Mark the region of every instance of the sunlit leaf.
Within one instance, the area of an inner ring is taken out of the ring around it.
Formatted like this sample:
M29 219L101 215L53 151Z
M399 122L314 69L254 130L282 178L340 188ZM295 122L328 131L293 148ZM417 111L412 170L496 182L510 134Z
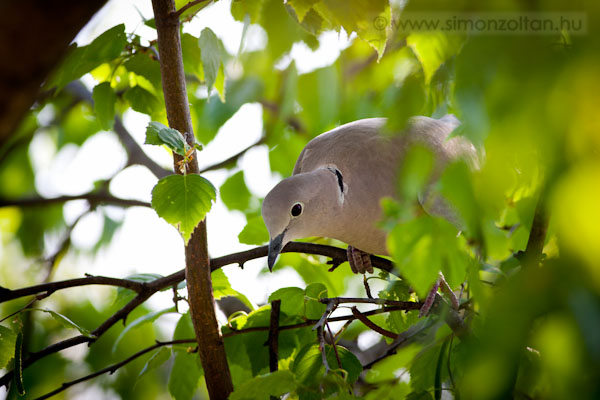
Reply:
M13 330L1 325L0 326L0 368L5 368L9 362L15 355L15 347L17 338L17 334Z
M160 217L164 219L171 224L178 227L186 243L189 239L194 229L210 210L212 203L216 198L216 189L209 181L197 174L188 174L186 175L172 175L161 179L154 188L152 192L152 206Z
M158 111L159 102L157 98L151 93L145 89L140 86L134 86L125 92L123 96L125 100L127 100L131 106L133 110L149 115L153 115L154 113Z
M215 84L221 63L221 44L219 40L212 30L208 27L203 29L199 38L199 45L201 53L201 59L204 73L205 81L209 97L212 88Z
M229 210L237 210L244 211L249 207L251 195L244 181L244 171L239 171L227 179L220 188L220 195L223 202Z
M265 243L269 241L269 235L263 220L261 216L253 216L248 218L247 223L243 229L238 236L240 243L256 245L260 245Z
M327 289L324 284L318 283L314 283L307 286L305 290L304 307L305 305L305 315L307 319L320 319L322 316L326 308L325 304L320 302L319 299L327 297Z

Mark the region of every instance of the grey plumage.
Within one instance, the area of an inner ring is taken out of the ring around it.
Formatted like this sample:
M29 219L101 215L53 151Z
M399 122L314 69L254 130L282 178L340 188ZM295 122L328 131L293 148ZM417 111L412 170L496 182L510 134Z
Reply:
M317 136L308 143L299 156L291 176L277 184L266 197L263 203L262 214L271 238L269 260L269 267L273 265L282 247L291 240L312 236L321 236L337 239L363 251L374 254L387 254L385 232L377 228L376 223L382 216L380 205L381 197L396 197L398 167L407 151L414 144L424 145L432 151L435 163L430 182L439 178L444 166L451 160L463 158L477 168L477 153L473 145L462 137L447 138L460 123L454 116L448 115L440 119L424 117L414 117L410 119L405 130L397 135L384 135L380 132L386 123L386 118L373 118L354 121ZM426 189L418 199L428 213L444 217L459 227L460 221L453 209L440 197ZM300 215L295 215L300 208Z

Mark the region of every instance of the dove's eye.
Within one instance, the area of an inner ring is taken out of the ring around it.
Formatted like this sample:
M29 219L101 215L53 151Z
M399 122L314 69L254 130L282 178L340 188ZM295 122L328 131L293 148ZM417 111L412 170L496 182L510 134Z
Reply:
M303 207L301 203L295 203L292 207L290 211L290 213L292 217L296 217L300 216L303 210Z

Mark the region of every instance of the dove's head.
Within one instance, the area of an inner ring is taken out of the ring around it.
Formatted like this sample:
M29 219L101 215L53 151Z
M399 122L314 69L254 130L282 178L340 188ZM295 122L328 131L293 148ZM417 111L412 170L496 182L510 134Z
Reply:
M278 183L265 197L262 207L262 215L270 236L268 252L268 266L271 271L279 254L285 245L292 240L314 236L328 236L332 224L335 220L339 206L339 193L336 175L326 168L311 172L294 175Z

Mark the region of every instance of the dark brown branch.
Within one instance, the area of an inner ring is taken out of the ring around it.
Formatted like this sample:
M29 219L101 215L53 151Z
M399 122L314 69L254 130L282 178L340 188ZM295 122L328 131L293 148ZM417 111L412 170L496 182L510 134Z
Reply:
M131 280L94 276L56 282L19 289L12 290L0 287L0 303L30 295L46 292L50 293L62 289L90 284L97 284L124 287L139 292L143 285L151 285L157 291L164 289L185 280L185 270L180 270L166 277L145 284ZM268 251L266 246L261 246L252 249L215 258L210 260L211 272L226 265L235 264L241 265L250 260L265 257ZM293 252L320 255L328 257L337 257L347 254L344 249L331 246L300 242L291 242L284 248L283 252ZM373 256L373 266L387 271L394 268L389 260ZM391 304L392 300L387 300L387 304ZM347 300L352 303L352 298ZM358 302L365 299L358 299Z
M282 300L278 299L271 302L271 309L269 331L268 339L267 343L269 348L269 362L270 372L274 372L278 370L278 345L279 325L280 311L281 301Z
M46 297L58 290L87 285L107 285L126 288L139 293L142 289L144 284L140 282L126 279L122 279L100 276L87 276L89 277L46 283L32 286L20 289L12 290L0 288L0 303L22 297L43 293L42 297Z
M398 334L387 330L377 325L371 321L354 306L351 309L353 315L361 322L372 330L384 336L394 339L398 338Z
M118 198L106 193L84 193L86 194L67 196L68 195L51 198L35 197L16 199L0 199L0 207L14 206L27 207L63 203L74 200L86 200L91 204L107 204L116 205L124 207L138 206L145 207L151 207L150 203L144 202L139 200Z
M107 373L112 374L125 365L145 354L158 348L165 346L177 344L194 343L195 339L183 339L166 342L158 342L154 345L139 351L122 361L90 374L74 380L64 383L58 388L40 397L36 398L36 400L41 400L49 398L65 390L74 385L94 378Z

